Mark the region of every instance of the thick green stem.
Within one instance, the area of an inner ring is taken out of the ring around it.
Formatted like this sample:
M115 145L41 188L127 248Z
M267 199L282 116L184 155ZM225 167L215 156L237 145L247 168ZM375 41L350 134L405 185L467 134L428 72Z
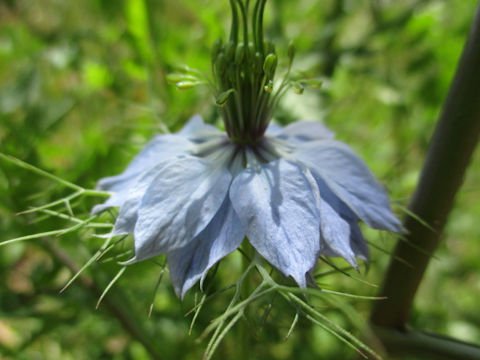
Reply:
M376 302L371 317L371 322L380 327L405 331L415 295L431 257L425 254L433 254L439 243L441 235L449 213L452 208L455 195L461 184L472 154L478 142L480 131L480 7L479 6L456 73L431 142L418 186L412 198L409 210L419 218L409 216L405 220L405 226L408 231L407 240L398 242L393 254L388 271L384 280L381 296L385 296L389 300ZM395 258L405 259L411 267L393 259ZM428 223L432 230L418 222L418 218ZM419 251L409 245L409 241L425 251Z
M403 359L406 357L420 357L423 359L448 360L476 360L480 359L480 347L478 346L459 341L451 338L418 331L410 331L404 332L393 329L379 328L373 328L374 331L384 345L388 350L390 356Z

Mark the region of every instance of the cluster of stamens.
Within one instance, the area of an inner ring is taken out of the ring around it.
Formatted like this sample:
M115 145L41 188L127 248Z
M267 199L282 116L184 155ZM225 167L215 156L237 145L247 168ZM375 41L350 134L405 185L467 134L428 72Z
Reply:
M217 41L212 50L212 69L215 79L217 95L217 101L228 134L232 141L243 144L255 144L263 135L268 125L272 112L274 99L272 95L274 79L277 66L277 57L274 45L263 38L263 16L266 0L256 0L251 19L251 28L248 21L249 10L249 1L230 0L232 11L232 26L229 40L225 45L221 40Z
M176 84L179 89L187 89L203 83L211 85L229 138L235 143L242 145L256 145L265 133L272 116L273 111L279 100L286 90L292 87L297 94L302 94L305 87L315 88L320 86L321 81L290 78L290 71L294 56L294 46L290 44L288 50L288 67L285 75L280 85L274 85L275 78L278 62L274 44L264 39L263 26L264 11L267 0L256 0L252 8L249 0L230 0L232 15L232 22L229 40L225 44L220 38L214 45L212 51L212 70L214 81L207 80L203 81L201 73L188 67L181 70L184 74L173 74L168 77L169 81Z

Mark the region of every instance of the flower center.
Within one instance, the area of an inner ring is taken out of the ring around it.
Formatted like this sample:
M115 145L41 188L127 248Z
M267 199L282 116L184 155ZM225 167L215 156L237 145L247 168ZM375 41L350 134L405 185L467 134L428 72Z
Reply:
M213 91L229 138L237 145L255 147L266 131L274 110L283 94L292 87L296 94L302 95L305 88L319 89L322 82L304 73L290 76L295 50L292 42L288 48L288 66L281 82L277 84L274 80L278 62L274 44L264 39L263 22L265 7L267 0L255 0L252 7L249 0L229 0L232 14L232 21L229 41L225 43L220 39L214 44L212 51L212 64L213 82L199 71L186 66L178 66L178 73L169 74L166 80L176 85L178 89L185 90L207 83Z
M277 63L277 57L274 45L270 42L264 40L263 31L263 17L265 6L267 0L256 0L252 10L250 8L250 0L230 0L232 15L232 21L229 41L225 44L220 40L215 43L212 52L212 69L215 80L215 86L217 101L228 135L233 142L248 145L255 145L265 132L272 115L272 111L278 98L273 92L273 84Z

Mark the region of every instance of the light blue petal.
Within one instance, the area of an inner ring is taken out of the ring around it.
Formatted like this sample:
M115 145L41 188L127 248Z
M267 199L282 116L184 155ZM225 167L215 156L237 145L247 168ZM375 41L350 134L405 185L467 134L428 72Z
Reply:
M119 206L125 202L127 193L126 189L122 192L122 191L115 193L112 194L104 203L96 205L92 208L91 213L93 215L100 213L109 208Z
M350 244L351 231L349 223L342 218L323 198L320 203L320 218L321 240L321 244L326 246L325 247L321 246L321 252L328 256L340 256L347 260L353 267L357 268L357 263L355 259L355 255Z
M139 174L160 162L179 155L182 154L187 154L193 145L189 140L182 136L171 134L164 135L159 135L149 142L145 147L130 163L124 172L120 175L104 178L99 181L98 186L99 190L114 191L122 190L125 182L129 182Z
M178 134L183 136L193 141L212 136L224 134L219 129L212 125L204 123L203 119L200 115L196 115L191 118Z
M114 226L113 236L133 233L141 201L146 191L156 177L160 175L165 167L175 166L175 164L178 160L178 158L173 158L160 163L154 166L149 170L144 172L138 176L136 181L132 186L125 201L121 206Z
M190 243L185 247L168 253L167 258L171 279L176 293L182 298L185 294L199 279L203 280L210 268L214 266L217 262L238 248L246 234L246 229L241 223L238 217L232 207L228 197L226 197L220 209L207 227Z
M334 194L324 181L318 175L312 174L313 178L314 178L317 185L322 198L325 201L341 216L349 221L349 220L353 220L358 221L358 218L352 211L338 196Z
M317 140L334 139L335 134L322 123L311 121L301 121L288 124L287 126L283 128L277 125L270 125L267 130L267 135L273 136L280 139L296 142L305 142Z
M282 131L283 127L274 123L270 122L266 130L265 134L269 136L274 136Z
M364 163L346 144L333 140L325 140L307 143L298 147L297 151L292 156L305 165L316 175L320 177L333 192L339 198L362 220L373 228L401 232L402 228L401 224L391 211L388 198L383 189Z
M318 186L322 201L327 203L335 213L341 217L341 221L336 220L340 225L336 225L344 228L341 232L345 233L345 239L339 241L345 246L348 246L355 256L363 260L368 261L369 257L369 250L358 225L358 217L332 192L321 178L317 176L313 176ZM340 251L333 249L336 247L330 247L328 239L326 241L324 234L322 240L325 245L321 252L325 255L335 257L339 256L343 257L351 264L355 267L355 263L351 256L350 251ZM348 223L349 229L349 238L345 227L345 223ZM322 216L321 221L324 220ZM348 254L345 256L342 254Z
M365 261L369 261L370 257L370 252L367 244L363 236L359 226L356 221L350 221L349 223L351 228L350 232L351 232L350 244L355 256Z
M195 145L183 136L167 134L169 135L158 135L151 141L145 147L131 162L123 173L117 176L107 177L100 180L97 185L98 190L112 191L114 194L103 204L95 206L92 210L93 215L109 207L120 206L127 200L130 189L135 183L139 175L143 172L147 171L157 164L170 158L178 156L182 154L188 154L193 147Z
M205 228L217 212L225 199L231 180L231 174L225 167L204 159L190 156L186 156L179 159L170 166L164 167L163 171L153 180L142 199L134 231L135 247L135 258L129 262L135 262L184 247Z
M241 172L233 181L230 191L230 196L233 206L241 221L247 228L247 237L256 250L268 261L287 276L292 276L300 286L306 287L306 273L315 266L320 247L319 234L319 215L317 199L313 189L312 180L307 177L299 166L284 160L278 160L256 167L250 167Z

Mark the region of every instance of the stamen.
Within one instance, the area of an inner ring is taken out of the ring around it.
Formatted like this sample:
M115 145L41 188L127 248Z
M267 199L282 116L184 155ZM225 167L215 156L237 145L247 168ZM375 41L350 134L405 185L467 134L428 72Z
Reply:
M238 14L237 9L235 4L235 0L230 0L230 4L232 12L232 20L230 37L230 41L232 41L235 45L238 41Z

